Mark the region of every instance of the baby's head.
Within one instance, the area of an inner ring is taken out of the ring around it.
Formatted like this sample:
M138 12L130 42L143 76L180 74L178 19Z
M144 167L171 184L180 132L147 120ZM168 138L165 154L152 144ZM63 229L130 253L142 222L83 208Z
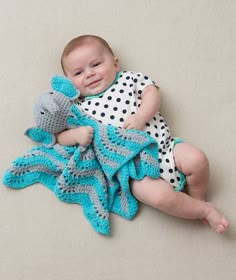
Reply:
M62 54L61 60L61 64L65 75L72 81L76 88L80 90L80 94L84 97L98 94L102 92L108 88L114 81L119 70L119 63L117 57L114 56L113 52L107 42L103 39L97 36L91 35L85 35L72 39L66 46Z

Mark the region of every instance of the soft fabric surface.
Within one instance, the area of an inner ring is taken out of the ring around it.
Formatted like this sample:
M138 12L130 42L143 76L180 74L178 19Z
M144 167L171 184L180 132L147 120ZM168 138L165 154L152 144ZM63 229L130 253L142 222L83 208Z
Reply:
M72 113L68 120L70 126L89 125L94 128L94 141L86 148L77 146L65 147L57 144L50 148L42 145L37 146L29 151L23 156L16 159L10 168L5 174L3 178L3 184L13 188L19 189L39 182L43 184L53 191L60 200L70 203L78 203L82 205L85 215L96 231L107 235L110 234L109 215L109 211L114 212L128 219L132 218L136 215L138 205L136 199L131 195L129 182L130 178L138 180L146 176L150 176L154 178L159 178L158 149L158 145L154 139L144 132L133 130L126 130L114 127L110 125L106 126L81 113L74 104L71 110Z

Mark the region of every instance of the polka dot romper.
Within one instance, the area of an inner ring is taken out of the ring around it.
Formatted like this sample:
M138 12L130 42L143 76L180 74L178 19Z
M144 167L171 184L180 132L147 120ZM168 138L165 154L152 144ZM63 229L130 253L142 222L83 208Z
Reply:
M95 96L89 96L78 102L80 109L104 124L110 124L117 127L122 127L125 119L131 114L135 114L141 103L141 98L144 88L149 85L156 85L149 77L142 74L128 71L123 71L118 73L116 78L110 87L103 92ZM147 123L145 131L158 141L159 150L160 176L174 187L178 191L183 189L185 182L185 176L176 168L173 155L173 146L181 141L180 139L174 138L170 135L170 131L159 111L152 119L151 121Z

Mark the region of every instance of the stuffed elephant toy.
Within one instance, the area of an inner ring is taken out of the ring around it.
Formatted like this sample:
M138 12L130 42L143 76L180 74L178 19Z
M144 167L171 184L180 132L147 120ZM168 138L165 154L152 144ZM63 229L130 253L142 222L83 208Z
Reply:
M74 86L70 80L61 76L57 75L52 77L51 82L52 91L41 94L37 99L33 109L33 114L36 125L36 127L33 127L26 130L25 135L34 141L42 144L48 147L52 147L56 141L55 134L56 134L68 128L68 117L70 116L71 108L73 101L79 97L80 93Z

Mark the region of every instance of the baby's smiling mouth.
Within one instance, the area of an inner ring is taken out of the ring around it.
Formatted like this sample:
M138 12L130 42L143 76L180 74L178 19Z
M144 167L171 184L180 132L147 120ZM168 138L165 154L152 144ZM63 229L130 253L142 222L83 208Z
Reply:
M88 87L92 87L97 85L97 83L98 83L102 80L100 79L96 80L95 80L91 82L86 86Z

